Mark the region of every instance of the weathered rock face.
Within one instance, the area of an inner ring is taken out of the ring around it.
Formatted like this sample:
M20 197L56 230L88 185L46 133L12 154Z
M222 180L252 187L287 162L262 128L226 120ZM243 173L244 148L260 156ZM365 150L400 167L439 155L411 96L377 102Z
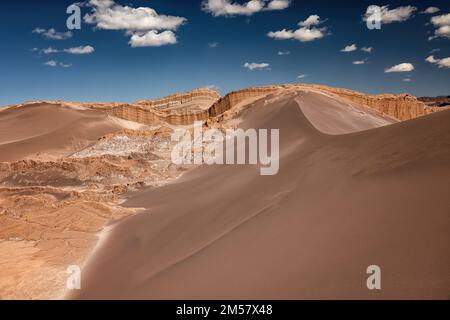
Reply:
M150 100L141 100L131 104L110 105L104 104L97 104L83 105L86 107L103 111L120 118L146 124L152 124L160 122L166 122L172 124L188 124L198 120L205 120L208 114L208 110L213 103L220 98L220 94L214 90L207 88L199 88L186 93L177 93L160 99Z
M332 92L339 96L358 104L369 107L402 121L412 119L429 114L435 111L434 108L430 108L413 96L407 94L393 95L389 94L385 95L367 95L354 91L343 89L338 89L330 88Z
M213 103L221 97L217 91L207 88L200 88L184 93L178 93L167 96L159 99L151 100L142 100L136 101L136 105L147 107L151 107L160 110L175 109L187 104L198 104L198 107L209 107L211 103Z

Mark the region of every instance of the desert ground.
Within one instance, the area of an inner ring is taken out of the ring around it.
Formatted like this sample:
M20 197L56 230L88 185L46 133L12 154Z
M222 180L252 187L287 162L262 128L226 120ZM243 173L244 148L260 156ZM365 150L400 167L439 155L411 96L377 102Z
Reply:
M81 103L57 101L35 101L0 109L0 299L401 299L448 299L450 295L450 208L448 198L450 187L450 110L425 104L410 95L367 95L349 90L310 85L281 85L243 89L221 97L212 90L202 89L161 99L132 103ZM257 165L174 165L170 157L172 142L169 135L177 128L192 129L193 120L202 121L204 128L280 129L280 161L278 175L262 176ZM371 291L366 288L366 267L377 264L382 269L382 289ZM66 290L67 267L74 264L82 266L81 290Z

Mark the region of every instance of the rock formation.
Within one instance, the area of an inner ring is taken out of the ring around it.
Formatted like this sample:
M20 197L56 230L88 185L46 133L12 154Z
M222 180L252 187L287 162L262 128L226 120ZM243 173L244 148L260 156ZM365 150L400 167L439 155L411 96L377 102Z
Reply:
M191 124L197 120L206 120L212 117L217 117L246 100L258 98L278 91L293 90L317 90L343 98L353 103L371 108L381 112L400 121L409 120L438 111L443 109L432 105L428 105L409 94L393 94L369 95L348 89L336 88L320 85L298 84L251 87L246 89L230 92L223 97L216 91L209 88L202 88L183 93L179 93L158 99L139 100L134 103L112 103L96 102L92 103L80 102L50 101L34 101L7 107L14 108L39 104L55 104L63 106L86 108L104 112L123 119L145 124L166 123L174 125L184 125Z

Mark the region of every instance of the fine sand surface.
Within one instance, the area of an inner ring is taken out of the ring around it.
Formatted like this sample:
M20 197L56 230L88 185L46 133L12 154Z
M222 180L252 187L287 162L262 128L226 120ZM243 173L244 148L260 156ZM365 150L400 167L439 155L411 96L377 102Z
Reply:
M241 114L243 128L280 128L280 170L276 176L260 176L258 166L203 166L189 172L176 182L157 188L147 188L131 195L126 206L148 208L145 212L125 219L111 230L107 239L83 271L82 290L68 297L79 299L311 299L319 298L356 299L450 298L450 222L448 197L450 189L450 110L413 120L381 127L394 122L316 93L300 93L267 97L254 103ZM368 265L379 265L382 272L382 291L369 291L366 286Z
M113 121L104 113L88 110L82 110L47 104L37 104L24 107L7 109L0 112L0 161L13 161L25 159L31 156L35 159L41 157L45 159L56 159L67 155L81 148L88 146L104 134L117 131L123 127Z

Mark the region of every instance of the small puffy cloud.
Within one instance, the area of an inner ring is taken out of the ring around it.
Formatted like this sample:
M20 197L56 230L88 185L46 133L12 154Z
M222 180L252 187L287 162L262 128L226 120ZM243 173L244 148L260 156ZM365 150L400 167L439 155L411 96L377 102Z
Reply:
M366 63L366 61L364 60L358 60L351 62L355 65L361 65Z
M431 23L436 26L439 26L450 25L450 13L442 15L432 17L431 19Z
M202 3L202 10L211 14L216 17L221 16L230 16L243 15L250 16L256 13L263 11L267 11L282 10L288 8L292 0L251 0L246 2L242 4L235 2L231 0L204 0Z
M431 55L432 56L427 57L425 61L426 61L432 64L436 64L439 68L450 68L450 57L445 58L441 59L438 59Z
M307 75L305 74L301 74L296 77L299 79L303 79L307 77Z
M53 60L48 60L50 61L46 61L44 64L48 66L55 67L58 65L57 61Z
M351 44L353 45L349 45L339 51L346 53L351 52L358 50L357 49L357 48L356 44Z
M267 33L268 37L275 38L273 39L280 40L285 40L294 38L294 32L290 30L282 29L284 30L276 31L272 31Z
M424 14L432 14L436 13L440 11L440 9L436 7L429 7L423 11L421 12Z
M289 30L285 29L278 31L272 31L267 33L267 36L274 39L279 40L295 39L301 42L307 42L316 40L322 38L326 36L327 28L325 27L320 28L316 27L322 23L318 15L310 15L306 20L298 22L299 28L296 30Z
M242 66L252 71L255 70L269 70L270 64L266 63L249 63L247 62Z
M211 42L213 43L208 43L208 47L213 48L217 48L219 46L219 42Z
M46 54L60 53L63 52L73 54L89 54L94 52L95 51L93 47L88 45L84 46L82 46L69 48L61 50L57 49L53 47L43 48L45 49L40 50L41 53ZM39 49L35 48L38 49L33 51L38 51Z
M124 31L126 35L131 36L129 43L132 47L138 47L159 46L177 43L177 39L174 31L188 20L183 17L158 14L154 9L147 7L140 7L136 8L120 5L111 0L89 0L86 5L91 8L91 12L84 16L84 21L89 24L94 24L98 29L113 30L120 30Z
M363 47L362 46L361 51L368 53L371 53L373 51L373 47Z
M72 64L65 64L60 62L59 65L64 68L68 68L72 66Z
M291 1L289 0L273 0L269 2L267 6L267 10L283 10L289 7Z
M47 31L46 29L37 27L38 28L36 28L33 30L32 31L33 33L42 34L46 32Z
M67 64L53 60L49 60L44 63L44 65L52 67L56 67L60 66L58 67L68 68L72 66L71 64Z
M410 82L413 80L410 78L405 78L401 80L404 82Z
M65 49L64 48L64 52L72 54L79 54L77 55L84 54L90 54L94 52L95 50L92 46L86 45L87 46L82 46Z
M385 69L385 73L393 73L406 72L410 72L414 70L414 68L413 64L409 63L403 63L396 65L389 68Z
M58 52L60 51L53 47L47 47L49 48L42 49L41 52L45 54L59 53Z
M320 23L320 17L317 15L311 15L304 21L302 21L297 25L305 27L310 27L315 25L319 25Z
M429 56L424 60L430 63L437 63L438 60L435 59L434 56Z
M380 12L381 24L389 24L395 22L402 22L407 20L412 17L417 8L413 6L403 6L390 10L388 5L380 7ZM365 15L363 17L363 21L374 21L378 17L378 13L373 10L370 5L366 11Z
M31 32L38 34L40 34L45 37L52 40L65 40L71 38L73 34L72 33L71 31L63 32L58 32L53 28L47 29L49 30L42 28L36 28Z
M277 54L281 56L286 55L290 55L290 51L278 51L278 53Z
M429 41L430 40L441 37L445 38L450 39L450 13L442 15L431 17L431 22L434 27L436 27L436 29L434 32L434 36L429 37Z
M165 45L178 43L175 35L172 31L168 30L159 33L155 30L151 30L144 34L133 34L130 39L129 44L133 47L147 47L152 46L157 47Z

